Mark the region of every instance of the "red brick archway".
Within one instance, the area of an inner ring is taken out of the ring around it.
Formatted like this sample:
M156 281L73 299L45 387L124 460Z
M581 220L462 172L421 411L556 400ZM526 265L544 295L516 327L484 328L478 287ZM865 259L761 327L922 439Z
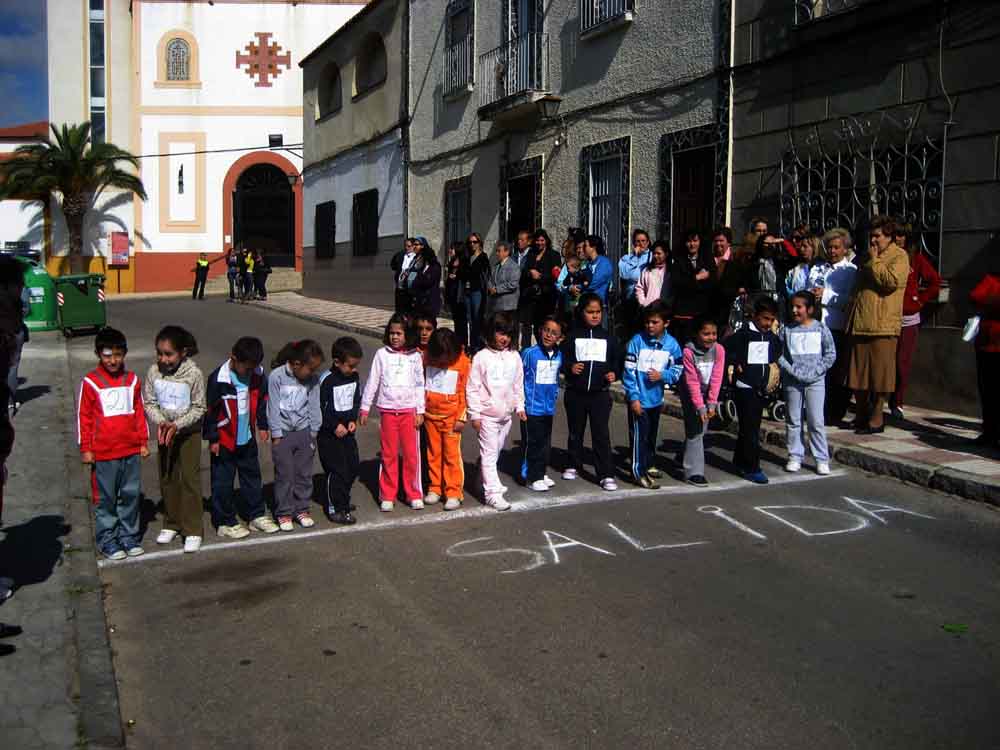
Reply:
M280 169L287 175L299 175L298 171L290 161L284 157L269 151L259 151L244 155L230 167L224 179L223 192L223 250L227 253L233 248L233 197L239 177L247 168L259 164L270 164ZM294 254L295 258L295 270L301 272L303 251L302 246L303 213L302 190L302 179L297 179L293 187Z

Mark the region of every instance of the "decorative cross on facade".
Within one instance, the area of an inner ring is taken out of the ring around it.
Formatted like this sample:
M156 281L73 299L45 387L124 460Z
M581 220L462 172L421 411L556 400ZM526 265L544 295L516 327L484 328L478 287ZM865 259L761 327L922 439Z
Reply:
M291 67L291 56L289 51L279 55L280 46L275 42L269 42L272 32L255 32L257 43L252 42L245 46L246 54L236 51L236 65L238 69L246 65L246 74L252 78L256 76L255 87L272 87L271 78L281 74L280 66L284 65L287 70Z

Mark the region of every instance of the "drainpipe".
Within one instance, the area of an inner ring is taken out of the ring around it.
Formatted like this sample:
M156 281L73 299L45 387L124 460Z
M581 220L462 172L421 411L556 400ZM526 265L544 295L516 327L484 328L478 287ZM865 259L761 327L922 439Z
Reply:
M943 74L944 37L948 13L948 0L944 0L939 26L938 69L940 89L948 104L948 118L944 124L942 150L941 202L940 207L939 232L939 248L937 262L937 271L941 272L944 247L944 233L945 201L947 173L947 156L950 128L956 124L953 118L955 106L954 100L949 94L946 87Z
M409 198L409 177L408 168L410 161L410 152L409 129L410 119L409 100L410 73L409 68L410 34L410 1L406 0L403 15L402 46L401 55L402 77L402 94L401 111L399 117L402 182L403 238L410 236L410 231L408 210Z

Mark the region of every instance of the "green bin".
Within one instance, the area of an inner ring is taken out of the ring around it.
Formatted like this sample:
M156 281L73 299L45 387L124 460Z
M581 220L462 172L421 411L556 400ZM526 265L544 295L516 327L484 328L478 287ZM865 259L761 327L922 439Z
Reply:
M30 258L18 257L24 268L24 284L29 294L30 310L25 319L25 324L30 331L44 331L55 330L59 328L58 316L54 283L44 267Z
M58 277L54 280L59 314L59 322L64 334L68 336L81 329L99 329L105 326L107 321L104 286L105 277L101 274L77 274Z

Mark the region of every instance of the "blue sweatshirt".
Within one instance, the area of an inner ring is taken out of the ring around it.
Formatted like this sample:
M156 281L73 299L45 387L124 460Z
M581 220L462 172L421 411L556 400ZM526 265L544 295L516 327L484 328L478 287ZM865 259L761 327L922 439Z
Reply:
M598 255L596 259L589 264L589 268L591 272L591 279L589 291L596 293L601 299L603 304L607 305L609 288L613 278L613 267L611 261L604 255Z
M785 384L812 384L823 380L827 372L834 364L836 357L835 343L832 334L825 324L815 320L808 326L793 324L781 329L780 336L784 348L778 362L782 375L782 379Z
M629 341L626 351L623 375L623 384L629 402L639 401L643 409L655 408L662 405L665 387L677 383L682 373L683 352L676 340L666 331L660 338L650 338L646 333L638 333ZM651 369L659 370L662 376L661 380L652 383L646 373Z
M548 352L537 344L525 350L521 354L524 371L525 412L530 416L550 416L554 414L559 390L559 382L558 377L562 362L562 355L558 347Z

